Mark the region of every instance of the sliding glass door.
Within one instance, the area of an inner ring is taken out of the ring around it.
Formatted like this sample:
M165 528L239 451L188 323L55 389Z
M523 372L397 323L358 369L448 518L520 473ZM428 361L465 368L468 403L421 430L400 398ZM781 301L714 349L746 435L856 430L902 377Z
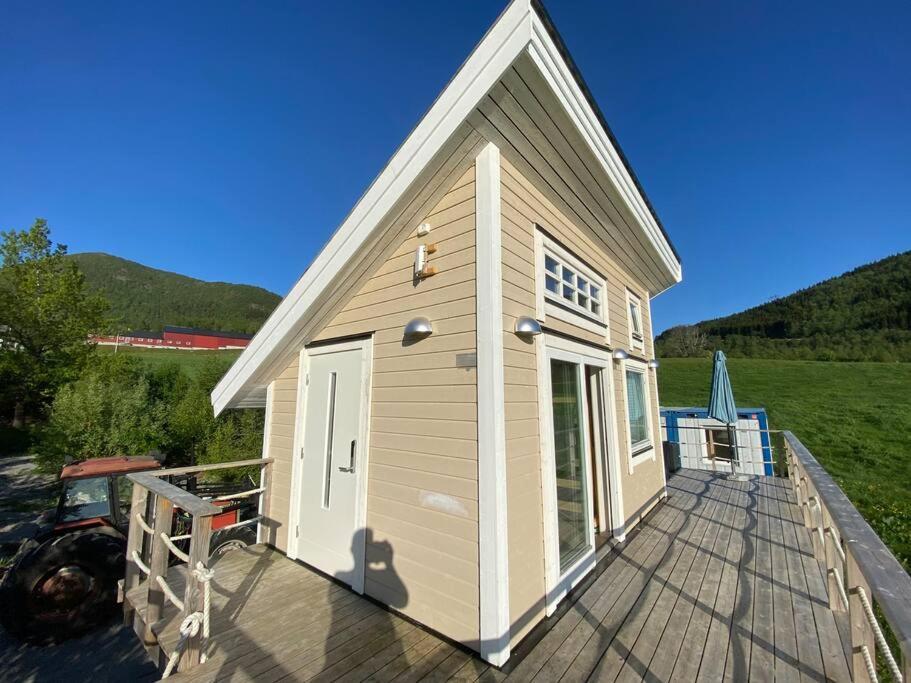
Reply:
M581 365L564 360L551 359L550 363L553 428L553 448L556 485L557 522L560 573L564 572L590 549L591 516L589 511L586 457L585 413Z

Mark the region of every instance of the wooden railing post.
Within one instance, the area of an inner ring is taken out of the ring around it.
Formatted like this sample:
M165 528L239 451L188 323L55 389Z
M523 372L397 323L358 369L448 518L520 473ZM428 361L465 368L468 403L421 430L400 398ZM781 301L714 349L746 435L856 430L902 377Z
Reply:
M203 610L203 587L192 572L202 563L203 567L208 567L209 548L212 522L212 516L194 516L192 523L191 538L184 603L184 617ZM202 625L196 635L189 638L179 665L179 670L184 671L200 663L203 641L203 631Z
M144 514L148 492L145 488L134 483L132 489L128 536L127 540L125 574L123 587L124 597L124 625L132 625L134 611L129 601L125 599L126 593L138 586L142 578L140 568L134 563L132 555L135 550L142 557L144 534L142 529L135 519L135 514Z
M823 508L822 516L824 547L824 559L826 572L829 607L832 611L843 612L848 608L842 601L836 570L840 576L845 576L845 568L841 565L840 554L836 546L840 541L840 536L827 509Z
M869 674L866 658L862 652L865 645L870 658L875 662L875 641L873 632L867 621L862 603L856 589L861 586L869 595L870 589L860 570L854 555L854 543L848 542L846 549L846 571L845 584L848 595L849 603L848 607L851 639L851 668L853 681L866 683L872 680Z
M147 645L153 645L157 643L157 639L152 630L152 626L160 619L164 604L165 596L157 580L159 576L166 578L169 559L169 551L161 537L161 532L170 535L172 527L173 515L173 505L172 500L158 494L155 498L155 515L153 527L153 537L150 544L151 549L149 567L147 608L144 641Z

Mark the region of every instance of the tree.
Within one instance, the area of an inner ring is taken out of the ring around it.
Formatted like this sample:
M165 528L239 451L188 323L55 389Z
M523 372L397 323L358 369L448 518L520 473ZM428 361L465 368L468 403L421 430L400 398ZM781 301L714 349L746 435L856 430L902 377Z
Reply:
M0 384L4 402L13 409L13 426L22 427L26 413L41 413L53 398L58 387L77 376L93 347L87 342L89 334L102 328L106 305L103 299L88 293L77 265L65 258L66 246L52 243L47 222L38 218L29 230L0 232Z
M671 357L703 357L707 355L708 347L708 338L697 326L679 326L670 329L664 333L658 341L660 345L658 349L659 355Z

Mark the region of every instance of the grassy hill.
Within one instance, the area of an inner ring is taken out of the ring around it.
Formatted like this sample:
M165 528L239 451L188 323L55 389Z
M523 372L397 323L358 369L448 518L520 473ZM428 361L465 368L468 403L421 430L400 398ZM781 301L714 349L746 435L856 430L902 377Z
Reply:
M733 315L697 323L693 326L671 328L656 338L656 352L663 357L698 355L702 347L709 349L722 348L729 356L812 360L895 361L911 362L911 250L861 267L792 294Z
M131 261L102 253L81 253L70 256L79 266L85 275L88 286L101 294L110 302L111 332L133 329L160 331L164 325L192 326L229 331L255 333L281 299L278 295L259 287L218 282L207 282L170 272L159 270Z
M911 480L911 459L908 452L908 435L911 431L911 400L907 394L911 383L911 364L809 362L734 358L727 361L736 400L740 406L764 406L768 410L771 429L790 429L810 450L836 481L906 568L911 569L911 499L907 491L907 482ZM658 375L661 405L707 405L711 378L711 359L662 359Z

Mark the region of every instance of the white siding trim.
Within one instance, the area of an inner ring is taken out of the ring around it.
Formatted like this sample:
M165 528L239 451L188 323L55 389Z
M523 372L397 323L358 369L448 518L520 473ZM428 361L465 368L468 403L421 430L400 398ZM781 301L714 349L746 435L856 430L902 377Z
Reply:
M509 657L510 634L506 462L505 411L503 348L502 276L500 177L500 149L489 143L476 158L476 238L477 280L476 285L477 345L479 535L480 621L480 650L482 658L497 666L503 665Z
M272 418L274 389L275 381L271 381L267 387L266 396L266 405L265 409L262 454L261 457L265 458L269 457L271 441L271 424ZM257 543L262 543L264 538L264 526L263 521L267 512L264 508L266 493L259 495L258 508L258 514L261 520L257 525ZM274 478L272 474L273 465L261 468L261 475L260 487L269 490L272 486L272 479Z

